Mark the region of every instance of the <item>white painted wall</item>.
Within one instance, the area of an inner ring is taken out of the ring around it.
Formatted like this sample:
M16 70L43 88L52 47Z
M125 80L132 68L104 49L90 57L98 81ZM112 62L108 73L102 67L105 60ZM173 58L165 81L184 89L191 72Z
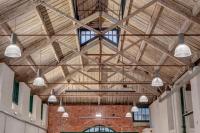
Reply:
M0 133L46 133L46 130L35 126L29 124L25 122L15 118L16 117L10 116L0 112Z
M47 125L47 113L48 107L45 103L43 111L44 120L41 120L41 100L38 96L34 96L33 103L33 115L35 119L35 121L30 123L29 112L30 88L26 85L27 84L21 82L19 88L19 100L18 105L12 104L13 80L14 82L14 73L6 64L2 63L0 63L0 133L46 133ZM12 113L14 112L18 113L16 114Z
M181 133L181 112L180 102L179 98L180 98L178 93L179 92L175 93L170 97L168 97L172 100L168 101L170 99L166 99L161 102L159 102L159 100L154 101L150 106L151 122L151 128L153 129L153 133ZM169 128L169 124L173 124L173 126L174 128L170 130ZM166 95L167 92L165 92L161 97L165 95ZM174 118L170 120L170 117ZM170 102L171 104L171 105L169 104Z
M30 93L31 89L25 84L26 83L20 82L19 87L19 113L22 114L24 114L20 116L24 118L23 119L28 121L29 119L30 121L29 114L29 109L30 97Z
M200 131L200 74L196 76L190 81L191 85L192 101L193 110L194 122L194 131L195 133L199 133Z
M37 125L41 125L42 124L41 117L41 106L42 102L40 98L38 96L34 95L33 98L33 105L32 118L35 124L36 122Z
M7 112L11 112L12 102L12 97L13 85L14 77L14 73L6 64L2 63L0 63L0 110L3 110Z
M45 129L46 128L48 127L48 105L47 104L43 104L43 112L42 125Z

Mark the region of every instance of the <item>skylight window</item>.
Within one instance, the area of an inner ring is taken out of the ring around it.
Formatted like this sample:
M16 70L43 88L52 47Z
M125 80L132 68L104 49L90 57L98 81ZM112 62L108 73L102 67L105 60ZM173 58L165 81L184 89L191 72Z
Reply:
M118 31L119 30L115 29L113 30L112 30L108 32L104 35L104 37L113 43L117 45L118 45L119 40Z
M95 38L95 33L92 31L87 30L83 29L81 29L80 32L80 37L79 35L80 41L80 45L82 46L89 42Z
M79 28L79 35L80 45L83 46L90 42L91 41L97 38L97 37L94 32L86 29L81 28L80 30ZM119 38L119 31L118 29L114 29L106 33L105 34L103 37L103 38L111 43L116 46L118 46Z

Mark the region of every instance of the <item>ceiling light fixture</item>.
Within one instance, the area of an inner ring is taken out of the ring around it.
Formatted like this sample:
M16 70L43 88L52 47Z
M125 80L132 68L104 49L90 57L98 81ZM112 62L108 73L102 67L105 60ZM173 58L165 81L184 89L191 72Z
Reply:
M10 42L9 46L6 47L4 55L8 57L15 58L21 57L21 51L19 47L18 45L17 47L16 40L17 38L15 33L12 33L11 36L11 44Z
M131 118L132 116L131 112L127 112L125 116L127 118Z
M96 115L94 115L98 118L101 118L102 116L102 114L100 113L96 113Z
M138 112L139 110L137 106L135 105L131 108L131 112Z
M160 87L164 85L162 79L160 77L158 72L157 71L156 75L152 81L151 85L154 87Z
M57 99L55 95L54 94L53 90L51 90L50 96L48 98L48 102L51 103L56 103L57 101Z
M148 101L148 97L144 95L142 95L141 97L140 95L139 102L142 103L147 103Z
M192 56L190 55L192 54L190 49L189 46L186 45L184 39L184 35L185 34L181 33L178 35L179 39L179 43L175 50L175 52L174 56L180 58Z
M37 77L34 79L33 84L35 86L37 86L42 87L40 86L45 86L45 81L44 80L41 76L40 69L38 69L37 73Z
M60 104L57 110L57 112L62 113L66 112L65 111L65 109L63 105L62 104L62 97L60 100Z
M69 114L65 111L62 115L63 118L68 118L69 116Z

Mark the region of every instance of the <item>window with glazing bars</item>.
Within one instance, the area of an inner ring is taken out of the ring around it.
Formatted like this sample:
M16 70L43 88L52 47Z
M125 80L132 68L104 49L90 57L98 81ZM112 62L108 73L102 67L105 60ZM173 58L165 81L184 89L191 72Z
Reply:
M139 108L139 111L138 112L134 112L133 115L133 119L134 121L143 122L149 122L150 120L150 113L149 108Z
M85 29L79 29L79 35L80 45L83 46L85 45L96 38L98 37L94 35L96 34L92 31ZM103 37L103 38L116 46L118 46L119 40L119 29L114 29L106 33L105 34Z

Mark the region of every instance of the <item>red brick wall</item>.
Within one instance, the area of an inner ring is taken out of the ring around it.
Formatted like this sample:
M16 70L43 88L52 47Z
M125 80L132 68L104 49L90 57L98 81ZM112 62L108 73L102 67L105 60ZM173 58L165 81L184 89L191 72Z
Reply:
M132 118L125 118L125 115L128 110L130 110L130 106L120 105L102 105L98 107L99 106L93 105L88 106L86 105L73 105L71 106L67 106L66 108L69 114L69 118L65 119L61 118L61 114L57 112L57 106L50 106L49 109L49 119L48 124L49 122L48 129L49 133L60 133L61 131L68 132L81 132L90 127L92 127L96 125L102 125L110 127L116 131L119 132L123 131L126 132L138 131L141 132L144 127L135 127L134 129L133 125ZM104 119L102 118L95 118L95 116L96 112L100 112L102 113L102 117L112 117L113 115L116 117L121 117L119 118ZM91 118L80 118L82 117L93 117Z

